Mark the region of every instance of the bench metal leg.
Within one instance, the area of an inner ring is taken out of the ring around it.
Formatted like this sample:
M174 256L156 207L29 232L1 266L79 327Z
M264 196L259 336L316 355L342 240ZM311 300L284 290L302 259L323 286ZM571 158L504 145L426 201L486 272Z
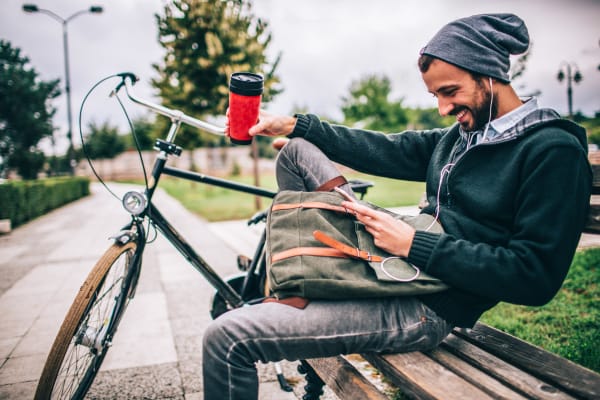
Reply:
M318 400L323 392L324 382L313 369L305 360L301 360L298 369L299 373L307 375L305 377L307 383L304 388L305 390L305 394L302 398L302 400Z

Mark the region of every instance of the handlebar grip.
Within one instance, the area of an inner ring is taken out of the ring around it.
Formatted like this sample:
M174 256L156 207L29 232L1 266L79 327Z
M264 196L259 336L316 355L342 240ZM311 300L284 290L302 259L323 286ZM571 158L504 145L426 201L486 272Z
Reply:
M120 77L124 80L128 78L131 80L132 85L136 83L139 79L134 73L128 72L123 72L116 75Z

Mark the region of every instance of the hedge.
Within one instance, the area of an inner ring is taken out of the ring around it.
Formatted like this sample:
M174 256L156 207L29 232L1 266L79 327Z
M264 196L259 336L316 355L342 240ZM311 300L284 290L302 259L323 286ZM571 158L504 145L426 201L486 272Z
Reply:
M85 177L60 177L58 178L52 178L28 181L10 181L0 184L0 219L10 219L12 227L15 227L44 214L67 203L88 195L90 191L89 187L90 183L89 179Z

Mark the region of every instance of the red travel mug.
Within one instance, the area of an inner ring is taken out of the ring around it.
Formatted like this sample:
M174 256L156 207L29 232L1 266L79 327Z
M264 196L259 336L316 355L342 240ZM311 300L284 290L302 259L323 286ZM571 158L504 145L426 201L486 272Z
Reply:
M249 129L257 123L263 89L263 78L261 75L245 72L231 74L229 89L229 135L232 143L246 145L252 143L252 138L248 133Z

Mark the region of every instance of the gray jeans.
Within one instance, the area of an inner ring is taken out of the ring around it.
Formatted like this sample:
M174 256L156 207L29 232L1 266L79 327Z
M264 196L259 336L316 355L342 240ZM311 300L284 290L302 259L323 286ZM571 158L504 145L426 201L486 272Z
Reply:
M258 398L258 379L255 363L325 357L342 354L373 352L405 352L431 349L437 346L453 328L417 299L412 297L346 300L312 300L304 310L276 303L267 303L239 308L223 314L209 325L204 337L203 356L204 400L249 400ZM277 161L277 178L280 189L312 190L340 174L334 165L313 145L301 139L293 139L281 151Z

